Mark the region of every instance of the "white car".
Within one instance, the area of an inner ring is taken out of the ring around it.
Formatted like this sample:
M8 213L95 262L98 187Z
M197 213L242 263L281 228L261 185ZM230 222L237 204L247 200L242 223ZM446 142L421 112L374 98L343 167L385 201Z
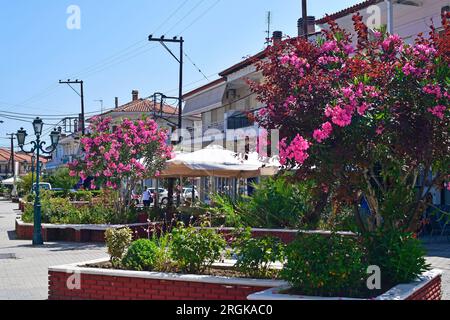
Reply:
M49 183L40 183L39 186L39 190L41 191L45 190L46 191L53 190L52 185ZM33 186L33 190L37 189L36 188L36 183L34 183Z
M163 188L159 188L158 191L158 196L160 204L165 205L169 204L168 203L168 192L167 190ZM153 198L155 200L156 188L150 188L147 190L149 190Z
M184 200L192 201L192 188L183 188L183 192L182 197L184 201L186 201ZM199 194L195 188L194 189L194 196L196 201L199 200Z

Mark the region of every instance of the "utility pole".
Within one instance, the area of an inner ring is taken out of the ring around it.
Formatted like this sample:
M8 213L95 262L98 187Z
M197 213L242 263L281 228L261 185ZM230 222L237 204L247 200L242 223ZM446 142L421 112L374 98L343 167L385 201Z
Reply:
M393 0L385 0L387 4L387 30L389 34L394 34L394 26L393 9Z
M183 47L184 41L183 37L178 38L177 35L171 39L164 36L164 35L159 38L154 38L153 35L149 35L148 40L151 42L159 42L172 56L179 64L179 81L178 114L178 127L180 131L180 135L178 143L182 143L182 137L181 133L182 127L182 117L183 113L182 109L183 95L183 60L184 54ZM173 209L173 201L175 182L175 178L170 178L168 186L168 207ZM178 43L180 47L179 57L178 58L166 44L167 43ZM166 220L171 220L171 217L166 217ZM178 195L178 201L180 203Z
M307 0L302 0L302 8L303 26L303 32L305 39L308 39L308 21L307 4Z
M15 134L8 134L6 135L10 137L11 146L10 144L10 151L11 165L11 169L9 170L12 174L13 178L15 174L15 161L14 144L14 140Z
M159 42L174 58L179 64L179 82L178 113L179 111L178 127L181 131L182 127L182 107L183 85L183 59L184 55L183 46L184 42L183 37L177 38L179 37L174 37L171 39L167 38L166 39L164 35L159 38L155 38L151 34L148 39L151 42ZM178 43L180 46L180 52L178 57L167 47L166 43Z
M76 93L80 96L81 100L81 127L82 134L84 137L85 133L85 117L84 98L84 82L79 80L72 81L69 79L66 81L59 81L60 84L66 84ZM72 87L72 84L79 84L80 86L80 92L79 92Z

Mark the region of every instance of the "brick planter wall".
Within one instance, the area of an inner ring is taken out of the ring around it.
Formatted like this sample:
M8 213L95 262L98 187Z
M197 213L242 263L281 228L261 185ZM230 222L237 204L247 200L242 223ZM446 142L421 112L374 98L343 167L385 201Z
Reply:
M407 284L401 284L393 288L384 294L371 300L442 300L442 271L437 269L432 270L424 273L414 282ZM256 301L259 300L263 301L278 300L294 300L298 301L307 300L365 300L363 299L335 298L312 297L289 295L281 294L281 291L289 287L280 287L278 288L273 288L252 294L247 299Z
M406 299L407 300L411 300L415 301L422 300L432 301L441 300L442 298L442 276L440 275L430 281L429 283Z
M42 233L45 241L83 242L104 243L104 233L107 228L101 227L76 225L72 226L65 225L61 226L57 225L43 224ZM288 244L294 241L299 233L310 233L321 234L326 236L331 234L327 231L313 231L291 230L263 229L252 229L252 236L256 238L267 236L271 236L280 239L283 243ZM127 225L133 230L135 239L140 238L148 238L147 230L149 225L147 221L148 217L146 214L139 214L139 224ZM20 220L16 220L16 230L17 238L21 240L31 240L33 233L33 224L24 223ZM232 228L214 228L226 238L230 242L231 235L234 229ZM340 232L340 234L348 236L355 236L350 232ZM110 226L113 227L124 227L122 226ZM158 231L161 228L157 227Z
M107 270L80 268L72 266L49 268L49 300L245 300L251 294L283 283L279 281L265 281L249 279L231 279L219 277L199 276L188 276L156 273ZM80 277L80 290L70 290L66 283L73 273L78 273Z
M45 242L59 242L57 241L68 242L95 243L105 243L105 237L104 235L107 228L121 228L128 226L134 233L134 238L144 238L148 236L145 230L148 228L148 223L143 223L141 224L124 225L98 226L87 226L77 225L70 226L60 225L62 226L45 224L42 225L42 234ZM34 228L32 224L25 223L20 220L16 220L16 227L15 227L17 239L22 240L32 240Z

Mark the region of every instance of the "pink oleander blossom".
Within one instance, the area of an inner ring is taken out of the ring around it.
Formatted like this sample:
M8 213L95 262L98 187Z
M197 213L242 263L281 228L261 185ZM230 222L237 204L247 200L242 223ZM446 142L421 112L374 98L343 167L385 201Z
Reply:
M427 110L435 116L442 120L443 120L445 115L445 112L448 108L446 106L442 105L438 105L432 108L430 108Z
M329 122L327 122L323 124L321 129L319 129L315 130L313 134L313 138L318 142L320 143L329 138L332 133L333 129L332 124Z
M311 144L305 139L298 134L293 140L289 146L285 143L287 139L283 139L280 143L280 161L282 165L286 165L288 160L294 160L297 164L302 164L309 158L309 154L307 152Z

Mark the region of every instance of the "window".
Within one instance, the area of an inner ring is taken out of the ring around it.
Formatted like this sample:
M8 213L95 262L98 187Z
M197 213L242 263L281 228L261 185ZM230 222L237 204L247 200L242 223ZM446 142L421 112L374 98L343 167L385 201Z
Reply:
M253 126L253 124L249 119L246 113L240 112L238 112L228 118L227 125L227 129L237 129L249 127Z

